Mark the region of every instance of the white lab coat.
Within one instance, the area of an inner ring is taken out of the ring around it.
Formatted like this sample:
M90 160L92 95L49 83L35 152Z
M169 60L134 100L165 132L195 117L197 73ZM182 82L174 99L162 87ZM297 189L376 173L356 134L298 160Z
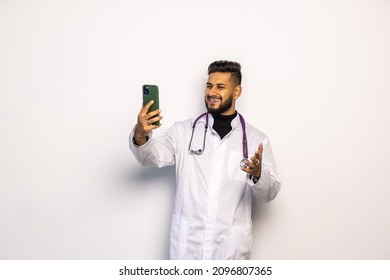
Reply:
M265 134L246 123L249 157L253 156L259 144L263 143L262 175L260 179L255 185L247 173L240 170L240 162L243 158L242 129L238 115L232 122L232 130L221 140L217 132L212 129L214 120L209 113L209 128L207 132L205 151L200 155L189 154L188 146L191 138L193 119L177 122L165 132L164 136L148 140L143 146L138 146L133 143L134 128L130 135L130 148L139 163L144 165L161 167L176 164L176 178L177 186L171 225L170 240L170 259L249 259L251 253L252 237L252 228L251 213L253 196L265 203L275 198L280 188L280 183L277 177L272 151L268 138ZM194 134L192 145L193 150L202 148L204 135L205 117L202 117L197 123Z

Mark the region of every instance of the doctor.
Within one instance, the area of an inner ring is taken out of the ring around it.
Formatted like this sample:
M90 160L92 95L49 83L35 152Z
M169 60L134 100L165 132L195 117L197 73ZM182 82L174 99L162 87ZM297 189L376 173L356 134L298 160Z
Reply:
M177 186L170 233L170 259L250 259L252 243L252 222L251 218L252 198L258 199L263 202L268 202L274 199L281 187L277 176L272 151L268 137L245 121L242 115L236 111L236 102L241 94L241 67L239 63L228 61L214 61L208 68L208 79L205 92L206 113L192 119L177 122L165 132L164 136L152 139L152 130L159 128L152 124L161 119L160 110L146 113L153 103L149 103L143 107L138 115L137 124L130 135L130 148L137 160L143 165L161 167L175 164Z

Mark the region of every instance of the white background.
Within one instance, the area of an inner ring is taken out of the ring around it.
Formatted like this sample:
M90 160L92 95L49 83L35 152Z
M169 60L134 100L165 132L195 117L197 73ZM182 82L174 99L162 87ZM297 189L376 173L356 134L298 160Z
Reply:
M253 259L390 259L390 178L388 174L390 163L390 81L390 2L384 0L332 1L203 1L20 1L0 0L0 259L163 259L168 257L169 225L174 193L175 177L173 168L157 169L140 167L128 148L127 137L134 124L142 102L141 88L144 83L159 84L164 123L156 135L160 134L174 122L196 116L204 111L203 97L208 64L217 59L237 60L242 64L243 93L236 106L249 122L267 134L271 141L282 187L277 199L265 207L254 206L254 238Z

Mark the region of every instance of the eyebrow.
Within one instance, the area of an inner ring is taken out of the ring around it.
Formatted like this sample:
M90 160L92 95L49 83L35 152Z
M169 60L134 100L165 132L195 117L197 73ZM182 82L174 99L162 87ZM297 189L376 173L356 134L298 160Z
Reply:
M226 86L226 84L222 83L218 83L215 85L219 86L223 85L221 86ZM211 85L212 87L213 84L209 82L207 82L206 85Z

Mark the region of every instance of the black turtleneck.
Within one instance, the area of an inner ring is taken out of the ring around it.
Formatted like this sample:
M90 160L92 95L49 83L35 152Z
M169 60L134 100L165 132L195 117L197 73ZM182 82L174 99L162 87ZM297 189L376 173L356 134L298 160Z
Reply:
M237 111L235 111L235 113L231 115L224 115L216 114L218 115L213 115L214 121L213 128L219 135L222 140L232 129L231 122L237 115Z

